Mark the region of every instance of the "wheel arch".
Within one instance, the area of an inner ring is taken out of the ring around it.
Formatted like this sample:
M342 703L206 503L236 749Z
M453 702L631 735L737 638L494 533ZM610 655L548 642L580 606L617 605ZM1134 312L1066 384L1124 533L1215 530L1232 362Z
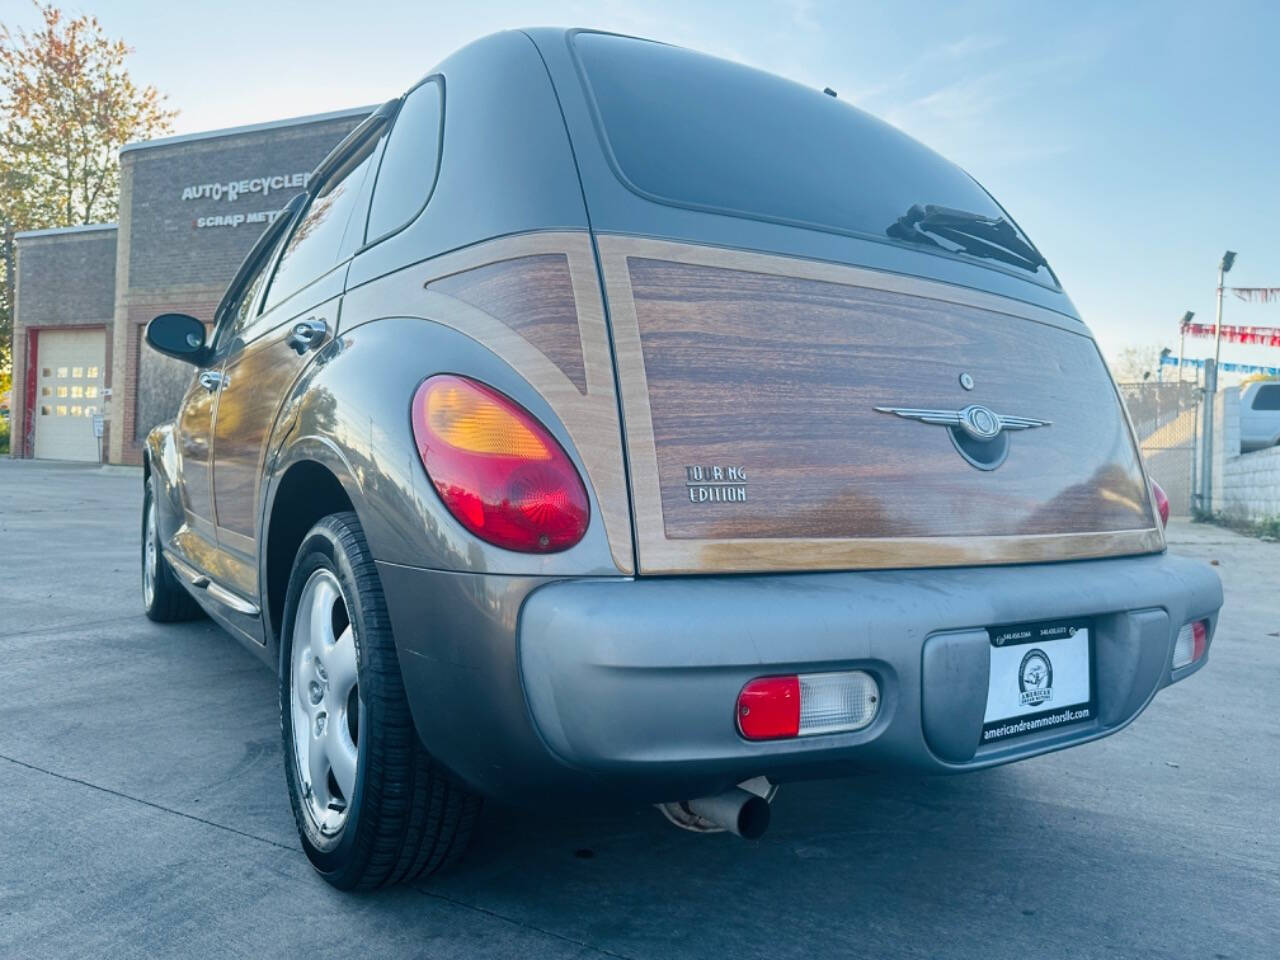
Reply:
M279 641L289 577L298 548L306 534L319 520L334 513L353 511L360 518L363 504L359 486L346 460L330 440L307 436L296 441L280 459L271 479L262 519L262 547L259 552L259 576L264 625L268 644L278 661Z
M159 514L158 518L163 539L167 542L171 539L182 522L183 514L181 497L175 482L178 472L178 455L173 423L165 423L151 430L143 444L142 455L143 480L144 491L153 478L155 482L155 497Z

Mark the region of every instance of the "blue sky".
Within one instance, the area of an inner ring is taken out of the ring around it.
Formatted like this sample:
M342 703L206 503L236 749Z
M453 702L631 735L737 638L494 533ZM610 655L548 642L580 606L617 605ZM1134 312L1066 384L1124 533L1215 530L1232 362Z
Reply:
M608 0L544 2L291 2L145 3L140 0L79 0L65 9L96 13L110 32L134 44L133 75L162 89L180 112L178 132L197 131L381 101L397 93L454 49L473 38L507 27L550 24L590 26L643 35L729 57L818 87L831 86L845 99L881 116L968 169L1007 207L1045 253L1110 356L1130 344L1177 347L1176 320L1188 309L1212 323L1217 261L1227 247L1241 254L1228 284L1280 286L1280 3L1174 3L1016 2L870 4L813 0L738 0L732 3ZM1280 326L1280 305L1249 305L1228 297L1225 322ZM1280 365L1280 350L1225 346L1223 358ZM28 25L34 18L26 0L0 0L0 21ZM1207 355L1210 341L1188 341L1188 355Z

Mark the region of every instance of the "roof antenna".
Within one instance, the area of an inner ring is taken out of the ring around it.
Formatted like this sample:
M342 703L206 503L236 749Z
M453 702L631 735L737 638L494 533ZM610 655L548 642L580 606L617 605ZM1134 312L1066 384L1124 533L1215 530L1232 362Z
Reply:
M837 92L828 86L823 89L823 93L834 98L838 97L837 96Z

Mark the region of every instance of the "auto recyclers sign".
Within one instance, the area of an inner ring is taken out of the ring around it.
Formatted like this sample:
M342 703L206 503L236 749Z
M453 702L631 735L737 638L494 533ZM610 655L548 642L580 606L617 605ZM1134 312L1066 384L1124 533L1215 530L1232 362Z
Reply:
M246 196L260 195L265 198L278 191L295 191L305 189L310 178L310 172L258 176L244 179L200 184L184 187L181 196L183 201L207 200L233 202ZM243 224L264 224L272 222L278 215L279 208L264 210L210 215L194 218L194 228L199 229L214 227L237 227Z

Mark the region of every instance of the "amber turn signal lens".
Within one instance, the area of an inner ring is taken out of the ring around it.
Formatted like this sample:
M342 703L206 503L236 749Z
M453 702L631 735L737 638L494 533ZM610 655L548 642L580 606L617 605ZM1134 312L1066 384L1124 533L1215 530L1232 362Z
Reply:
M452 515L473 534L494 545L522 552L546 553L566 549L582 539L589 522L589 505L585 487L566 451L530 413L503 394L471 379L454 375L438 375L423 382L415 393L412 406L412 425L420 457L437 493Z

